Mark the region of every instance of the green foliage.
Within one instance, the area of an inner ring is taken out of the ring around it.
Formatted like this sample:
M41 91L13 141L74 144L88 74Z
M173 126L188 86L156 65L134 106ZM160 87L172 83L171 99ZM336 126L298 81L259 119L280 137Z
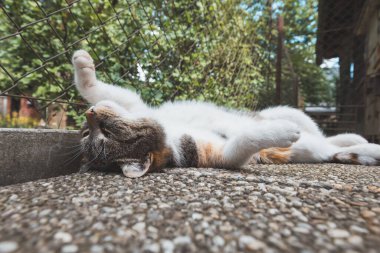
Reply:
M333 104L335 99L334 90L334 83L327 79L325 71L315 64L315 51L317 24L317 9L318 1L303 1L285 0L282 11L284 17L286 38L285 45L289 50L289 56L295 72L298 77L302 96L306 103L316 105L323 103ZM284 69L283 73L284 87L284 92L291 90L294 83L294 78L289 70L289 62L284 58Z
M33 1L21 0L17 1L5 0L0 3L6 12L0 15L0 37L20 32L16 35L0 41L0 63L12 76L13 80L0 67L0 90L4 91L17 82L18 86L10 90L10 94L28 94L40 98L52 99L57 97L72 102L82 102L72 84L72 71L70 58L74 50L81 48L88 50L97 62L98 78L103 80L134 89L151 105L157 105L169 100L194 99L212 101L229 107L253 109L259 104L263 105L272 103L274 83L274 67L276 43L275 14L267 1L220 0L210 1L203 0L153 1L140 0L130 1L103 1L97 0L85 1L37 0ZM273 5L281 6L287 25L287 42L296 71L301 78L303 91L307 100L318 103L324 96L315 95L317 90L325 93L323 72L313 62L313 51L316 21L315 7L316 1L303 1L287 0L283 5L278 1L274 1ZM78 124L83 120L78 107L69 111L70 116ZM291 79L285 69L283 74L285 85ZM138 65L144 71L144 77L138 72Z

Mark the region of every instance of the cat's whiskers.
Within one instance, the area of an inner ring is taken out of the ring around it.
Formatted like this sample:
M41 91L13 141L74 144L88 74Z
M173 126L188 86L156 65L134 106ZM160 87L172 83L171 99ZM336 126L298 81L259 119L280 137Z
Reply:
M103 142L103 149L104 157L107 161L106 151L105 142Z
M81 147L81 145L83 144L79 143L75 145L69 145L71 146L65 145L64 144L63 148L67 149Z
M69 158L66 160L60 165L57 167L63 167L68 165L74 161L81 155L84 153L84 150L78 150L76 154L74 153L73 157Z
M103 150L103 147L99 152L99 153L95 156L96 157L82 166L86 166L89 167L91 164L92 163L97 159Z
M61 152L57 155L60 156L65 156L69 155L74 154L74 155L81 151L82 148L80 147L79 147L63 152Z

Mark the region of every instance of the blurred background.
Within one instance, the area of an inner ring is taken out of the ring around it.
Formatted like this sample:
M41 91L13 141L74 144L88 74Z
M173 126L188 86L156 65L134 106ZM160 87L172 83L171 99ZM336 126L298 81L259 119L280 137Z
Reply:
M95 0L0 0L0 127L21 127L78 129L84 120L83 113L88 106L78 95L74 87L71 60L72 53L79 48L88 50L95 60L99 79L135 90L151 105L155 106L167 101L190 99L215 102L220 105L245 110L254 110L273 105L288 105L302 109L316 120L328 135L344 132L356 132L362 134L371 141L380 142L380 0L256 0L252 1L234 0L197 1Z

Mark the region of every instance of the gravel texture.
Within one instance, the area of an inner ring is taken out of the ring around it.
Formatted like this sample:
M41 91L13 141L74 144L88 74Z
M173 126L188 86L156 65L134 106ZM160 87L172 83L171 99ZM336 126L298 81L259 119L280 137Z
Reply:
M326 164L322 165L255 165L241 170L195 169L169 169L162 173L154 173L139 179L127 179L122 174L94 172L64 176L0 188L0 252L60 252L64 253L87 252L97 253L108 252L244 252L380 252L380 167L369 167Z

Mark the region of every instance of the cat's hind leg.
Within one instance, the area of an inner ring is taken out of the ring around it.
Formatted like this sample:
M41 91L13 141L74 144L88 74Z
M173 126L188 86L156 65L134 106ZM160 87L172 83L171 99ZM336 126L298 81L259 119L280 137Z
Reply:
M337 163L351 164L364 165L369 165L373 166L376 165L380 165L380 145L369 143L361 144L342 148L342 150L334 155L331 161Z
M292 108L287 106L276 106L278 107L273 107L265 109L257 113L257 119L272 120L286 120L290 121L294 123L299 127L302 132L307 132L307 133L322 137L323 133L322 132L317 125L312 119L312 118L299 109Z
M227 167L240 167L248 163L251 159L253 155L261 150L274 147L283 148L288 148L299 139L300 135L298 127L291 122L284 120L272 120L274 121L263 122L255 127L255 132L246 132L238 136L229 139L223 149L223 158Z
M264 149L254 155L253 158L257 163L264 164L273 164L296 163L318 163L327 162L331 160L334 155L341 150L341 148L331 144L323 137L313 135L302 131L300 139L287 149L277 148Z
M380 145L368 143L361 144L344 147L337 146L330 143L327 138L321 138L303 132L300 139L289 148L274 148L264 149L254 155L253 158L256 163L263 164L273 164L296 163L319 163L328 162L348 164L367 165L380 165Z
M348 133L344 133L346 134L340 134L333 136L327 138L328 142L334 145L341 147L346 147L355 145L368 143L368 141L361 136L356 134Z
M149 109L148 108L141 99L139 95L127 89L105 83L97 79L96 76L94 61L88 52L84 50L78 50L73 54L72 61L74 68L74 78L75 84L78 90L83 97L89 102L94 105L99 102L105 100L111 100L120 105L126 109L130 111L139 112L143 112Z

